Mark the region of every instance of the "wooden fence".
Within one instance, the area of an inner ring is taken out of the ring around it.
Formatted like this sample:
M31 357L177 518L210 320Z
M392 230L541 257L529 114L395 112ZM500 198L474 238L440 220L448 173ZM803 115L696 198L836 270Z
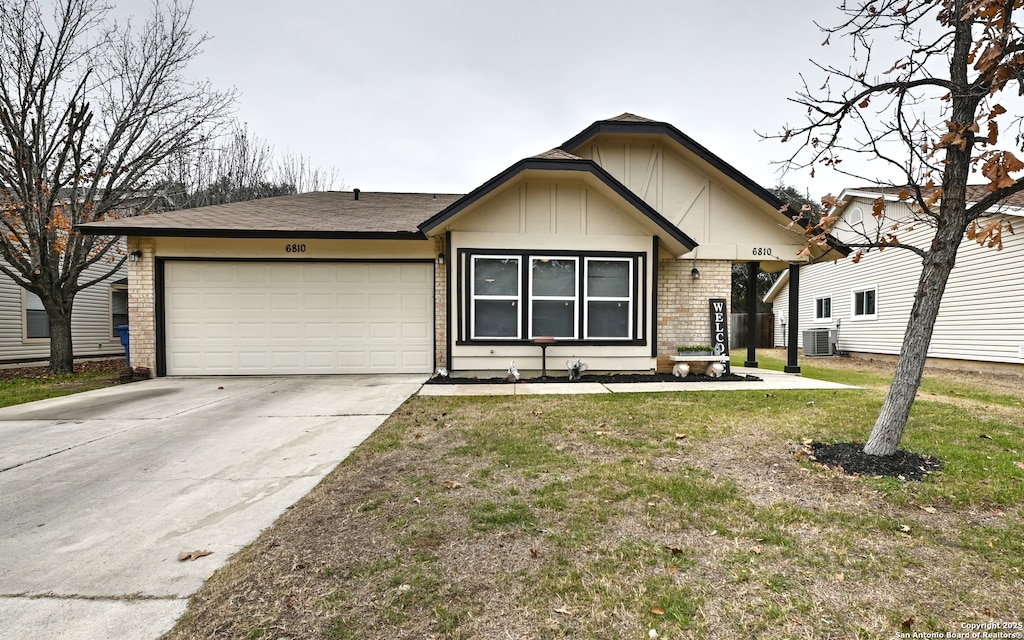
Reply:
M772 348L774 344L774 338L775 318L773 313L758 313L756 317L757 327L755 348ZM730 351L747 347L747 331L748 313L731 313L730 318Z

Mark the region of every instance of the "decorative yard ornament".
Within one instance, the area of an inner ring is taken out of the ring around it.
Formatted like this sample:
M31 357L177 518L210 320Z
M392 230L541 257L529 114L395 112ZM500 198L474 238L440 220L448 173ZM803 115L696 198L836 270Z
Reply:
M507 370L507 374L506 381L514 383L519 381L521 377L520 373L515 364L515 360L512 360Z
M566 360L566 365L568 372L568 377L569 381L574 381L579 380L583 372L584 372L588 369L588 365L578 358L573 359Z

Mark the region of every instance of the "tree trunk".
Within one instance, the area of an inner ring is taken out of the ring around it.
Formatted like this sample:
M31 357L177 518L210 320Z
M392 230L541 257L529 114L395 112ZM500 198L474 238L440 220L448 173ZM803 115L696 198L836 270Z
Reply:
M870 455L885 456L895 454L901 439L921 380L927 357L927 352L932 336L942 297L955 262L957 250L965 230L954 223L940 227L930 249L925 258L893 380L869 439L864 448L864 452Z
M48 315L50 327L50 345L49 374L65 374L74 372L74 365L71 323L71 303L62 306L60 300L53 301L53 308L44 299L44 305Z

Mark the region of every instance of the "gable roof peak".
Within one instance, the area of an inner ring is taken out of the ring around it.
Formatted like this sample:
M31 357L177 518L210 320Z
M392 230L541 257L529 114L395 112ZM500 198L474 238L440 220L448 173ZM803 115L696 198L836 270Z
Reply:
M612 122L634 122L653 123L657 123L658 121L653 120L627 112L622 113L624 114L608 119L607 121Z
M555 148L533 156L530 159L543 159L566 160L582 160L584 159L559 148Z

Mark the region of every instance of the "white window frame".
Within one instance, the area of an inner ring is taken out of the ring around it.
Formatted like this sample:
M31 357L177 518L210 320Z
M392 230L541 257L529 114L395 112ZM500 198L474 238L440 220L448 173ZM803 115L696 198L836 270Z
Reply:
M583 321L584 340L630 341L634 339L634 308L636 292L634 266L635 262L632 258L590 256L585 257L584 278L584 289L582 303L584 316ZM589 292L589 265L590 261L613 262L625 262L628 268L627 297L615 297L591 296ZM623 302L627 302L627 327L626 336L622 337L596 336L589 336L589 324L590 302Z
M832 294L817 296L814 298L813 317L814 322L823 323L827 323L832 322L834 302ZM828 300L829 312L827 316L819 315L819 302L823 301Z
M857 289L851 290L850 301L850 310L851 320L857 321L876 320L878 316L879 299L876 285L866 287L862 287ZM869 292L872 294L874 303L873 313L858 313L857 299L858 295L865 294Z
M852 226L853 225L862 223L864 219L863 209L858 206L852 209L848 218L847 223Z
M30 343L48 343L50 340L50 336L42 337L30 337L28 328L29 296L33 297L38 300L41 307L42 301L37 295L22 288L22 334L23 342ZM52 333L48 327L48 333ZM32 310L37 312L37 309Z
M470 296L470 317L471 339L476 340L497 340L516 341L522 339L522 313L517 309L521 309L522 299L522 272L524 255L507 255L475 254L471 256L470 264L469 283L471 291ZM515 260L517 267L516 288L517 294L513 296L503 295L478 295L475 291L475 276L476 264L478 260ZM516 319L516 336L477 336L476 307L476 300L513 300L517 308Z
M540 337L550 337L563 340L578 340L580 306L579 283L580 276L579 265L579 256L558 256L528 255L529 263L529 307L528 311L529 333L529 339ZM542 262L551 260L570 261L575 264L573 290L573 296L540 296L534 294L533 266L535 262ZM573 334L569 336L542 336L535 333L534 328L534 301L570 301L574 304L573 321Z
M110 285L108 295L111 325L112 338L120 338L119 334L114 327L118 325L114 321L114 297L115 293L123 293L126 298L126 320L124 324L128 324L127 313L129 307L128 294L128 286L121 284L113 284L115 285Z

